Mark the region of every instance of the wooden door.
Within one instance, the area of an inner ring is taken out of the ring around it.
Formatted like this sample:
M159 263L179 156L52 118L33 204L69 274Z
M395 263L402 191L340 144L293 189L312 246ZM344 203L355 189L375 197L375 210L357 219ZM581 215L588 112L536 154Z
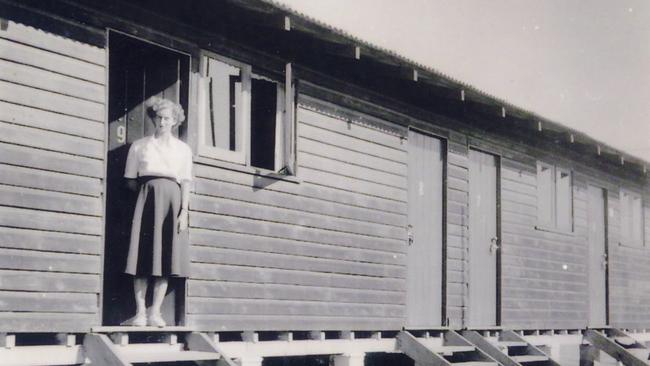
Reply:
M154 132L153 120L147 114L146 101L153 96L163 97L180 103L187 112L189 69L189 57L179 53L117 33L111 32L109 36L109 110L106 219L103 296L103 323L107 325L116 325L130 318L135 312L131 276L123 274L128 247L134 206L137 194L126 189L123 176L127 153L132 142L142 137L150 135ZM163 316L169 324L174 324L182 312L183 296L175 296L184 292L184 284L176 282L170 283L170 289L163 305Z
M410 237L408 250L407 293L407 327L433 327L441 325L443 283L442 260L443 238L443 157L442 144L439 139L415 131L409 130L408 159L408 217L410 228Z
M607 323L607 277L608 267L606 231L607 220L606 211L606 190L598 187L588 186L588 207L589 229L588 235L589 257L589 326L594 327L605 326Z
M498 288L497 275L499 246L500 242L498 232L498 157L477 150L469 149L469 194L470 198L469 215L469 309L467 322L468 326L497 326L497 292Z

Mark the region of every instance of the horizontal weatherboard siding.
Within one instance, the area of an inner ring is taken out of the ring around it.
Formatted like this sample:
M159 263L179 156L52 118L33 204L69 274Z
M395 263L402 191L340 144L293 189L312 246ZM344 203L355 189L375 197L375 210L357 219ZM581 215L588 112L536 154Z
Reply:
M99 305L103 225L104 129L106 92L105 77L105 50L10 21L0 34L0 331L22 332L82 332L100 323Z
M267 178L196 164L196 183L190 206L191 211L192 277L188 284L187 320L190 325L207 329L219 322L220 329L339 329L343 323L346 329L395 329L405 315L405 296L406 150L401 138L371 124L348 123L334 115L298 108L298 183Z

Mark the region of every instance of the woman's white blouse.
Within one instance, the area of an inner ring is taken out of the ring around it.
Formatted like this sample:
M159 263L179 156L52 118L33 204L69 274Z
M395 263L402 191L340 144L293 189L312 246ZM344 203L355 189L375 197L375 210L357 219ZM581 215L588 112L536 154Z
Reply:
M148 136L135 141L131 146L128 153L125 170L124 177L129 178L136 178L140 176L158 176L174 178L179 183L192 180L192 152L189 146L185 143L174 137L170 138L167 142L163 142L153 136Z

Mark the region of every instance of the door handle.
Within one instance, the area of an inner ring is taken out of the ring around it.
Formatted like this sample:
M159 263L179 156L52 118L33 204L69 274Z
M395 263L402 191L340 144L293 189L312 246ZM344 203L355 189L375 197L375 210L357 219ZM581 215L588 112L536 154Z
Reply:
M607 269L608 261L608 257L607 253L605 253L602 255L603 261L602 259L601 266L604 271L605 270Z
M489 249L491 254L492 254L496 253L499 248L498 242L498 238L496 237L492 237L491 240L490 248Z
M410 247L412 245L414 240L413 227L410 223L408 226L407 224L407 242Z

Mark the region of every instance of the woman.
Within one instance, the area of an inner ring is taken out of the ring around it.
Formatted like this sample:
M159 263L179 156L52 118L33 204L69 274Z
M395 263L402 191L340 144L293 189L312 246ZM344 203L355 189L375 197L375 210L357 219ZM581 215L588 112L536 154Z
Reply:
M160 310L165 296L170 276L186 277L189 265L187 236L189 191L192 178L192 152L188 145L176 138L171 132L174 127L185 120L184 112L181 106L167 99L155 98L149 104L149 110L155 123L155 133L134 142L131 146L128 154L124 176L130 188L140 190L134 212L130 243L125 272L134 276L134 290L136 306L136 315L132 318L131 325L165 327ZM146 312L146 296L149 278L154 279L153 300L148 318Z

